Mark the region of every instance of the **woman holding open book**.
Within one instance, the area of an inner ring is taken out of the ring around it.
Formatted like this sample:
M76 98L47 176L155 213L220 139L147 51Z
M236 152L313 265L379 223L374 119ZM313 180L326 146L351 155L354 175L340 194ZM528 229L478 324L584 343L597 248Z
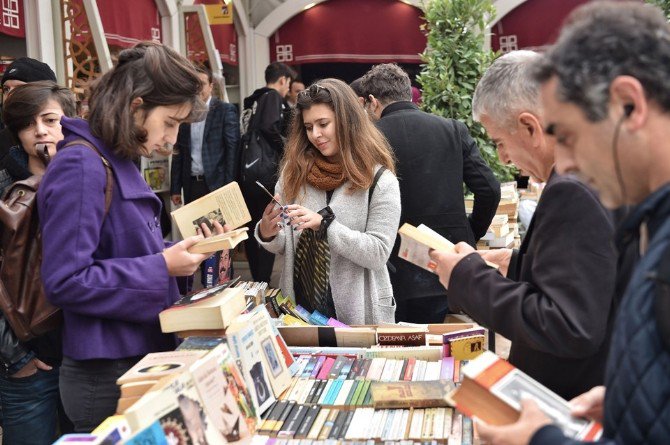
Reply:
M116 66L91 86L89 120L63 118L61 124L65 138L44 176L38 194L38 205L43 241L42 275L47 298L64 312L63 361L60 372L60 390L65 410L78 432L89 432L115 411L119 393L115 380L149 352L172 350L176 345L174 336L162 334L157 315L179 298L175 276L191 275L208 255L189 253L187 249L201 238L192 237L170 246L164 243L159 222L162 204L141 176L133 161L175 142L179 124L197 119L204 107L197 95L203 86L189 61L168 47L146 42L121 52Z
M299 94L284 155L281 164L275 199L266 207L263 217L256 227L255 235L261 245L269 251L285 257L281 285L284 294L295 298L297 304L348 324L368 324L394 322L395 304L386 264L394 244L400 216L400 196L393 155L386 140L369 119L350 87L337 79L326 79L314 84Z

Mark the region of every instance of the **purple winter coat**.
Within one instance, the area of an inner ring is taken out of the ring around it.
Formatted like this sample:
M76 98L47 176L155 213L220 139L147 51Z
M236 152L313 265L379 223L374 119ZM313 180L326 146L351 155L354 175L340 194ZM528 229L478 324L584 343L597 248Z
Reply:
M63 351L65 356L77 360L103 358L114 359L173 349L176 345L174 336L160 333L158 313L172 304L179 296L175 279L168 276L167 267L161 252L165 247L159 224L161 202L150 189L132 161L119 158L100 140L92 136L87 121L62 117L62 124L65 137L59 148L73 139L84 138L97 147L110 163L114 173L113 197L108 214L104 217L106 172L98 154L84 146L73 146L60 150L49 165L38 192L38 208L43 239L42 277L48 299L64 312Z

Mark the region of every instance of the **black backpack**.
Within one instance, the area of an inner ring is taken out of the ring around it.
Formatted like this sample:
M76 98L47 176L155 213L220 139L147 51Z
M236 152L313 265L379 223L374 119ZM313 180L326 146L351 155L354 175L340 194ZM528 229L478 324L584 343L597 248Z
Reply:
M240 147L239 182L242 188L254 188L257 180L269 190L273 190L278 179L278 170L281 154L273 148L258 128L258 119L257 110L259 101L267 92L253 103L252 107L244 109L240 118L241 134Z

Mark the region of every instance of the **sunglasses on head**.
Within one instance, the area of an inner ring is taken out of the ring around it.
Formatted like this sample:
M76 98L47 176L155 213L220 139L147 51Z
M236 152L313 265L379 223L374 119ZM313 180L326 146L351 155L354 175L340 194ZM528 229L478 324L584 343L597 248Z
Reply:
M300 96L314 98L323 90L327 92L328 93L330 93L328 89L327 88L315 83L316 84L309 85L311 86L306 89L301 91L298 95L300 98Z

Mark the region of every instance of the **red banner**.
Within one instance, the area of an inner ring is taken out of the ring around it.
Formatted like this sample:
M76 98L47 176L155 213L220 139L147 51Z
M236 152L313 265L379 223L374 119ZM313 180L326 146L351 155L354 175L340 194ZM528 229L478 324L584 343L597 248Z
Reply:
M109 45L115 45L126 48L134 46L138 42L147 40L161 42L161 22L159 12L156 5L155 0L96 0L105 34L106 39Z
M423 23L422 12L417 8L396 0L331 0L319 4L297 15L284 24L270 39L271 60L291 64L337 62L381 63L385 62L420 63L419 53L423 52L426 46L426 38L419 28Z
M496 51L507 52L519 49L529 49L538 48L553 43L557 38L563 22L573 9L589 0L527 0L509 13L491 28L492 34L491 42L492 49Z
M25 38L25 22L24 15L23 0L1 0L0 19L0 33L14 37Z

